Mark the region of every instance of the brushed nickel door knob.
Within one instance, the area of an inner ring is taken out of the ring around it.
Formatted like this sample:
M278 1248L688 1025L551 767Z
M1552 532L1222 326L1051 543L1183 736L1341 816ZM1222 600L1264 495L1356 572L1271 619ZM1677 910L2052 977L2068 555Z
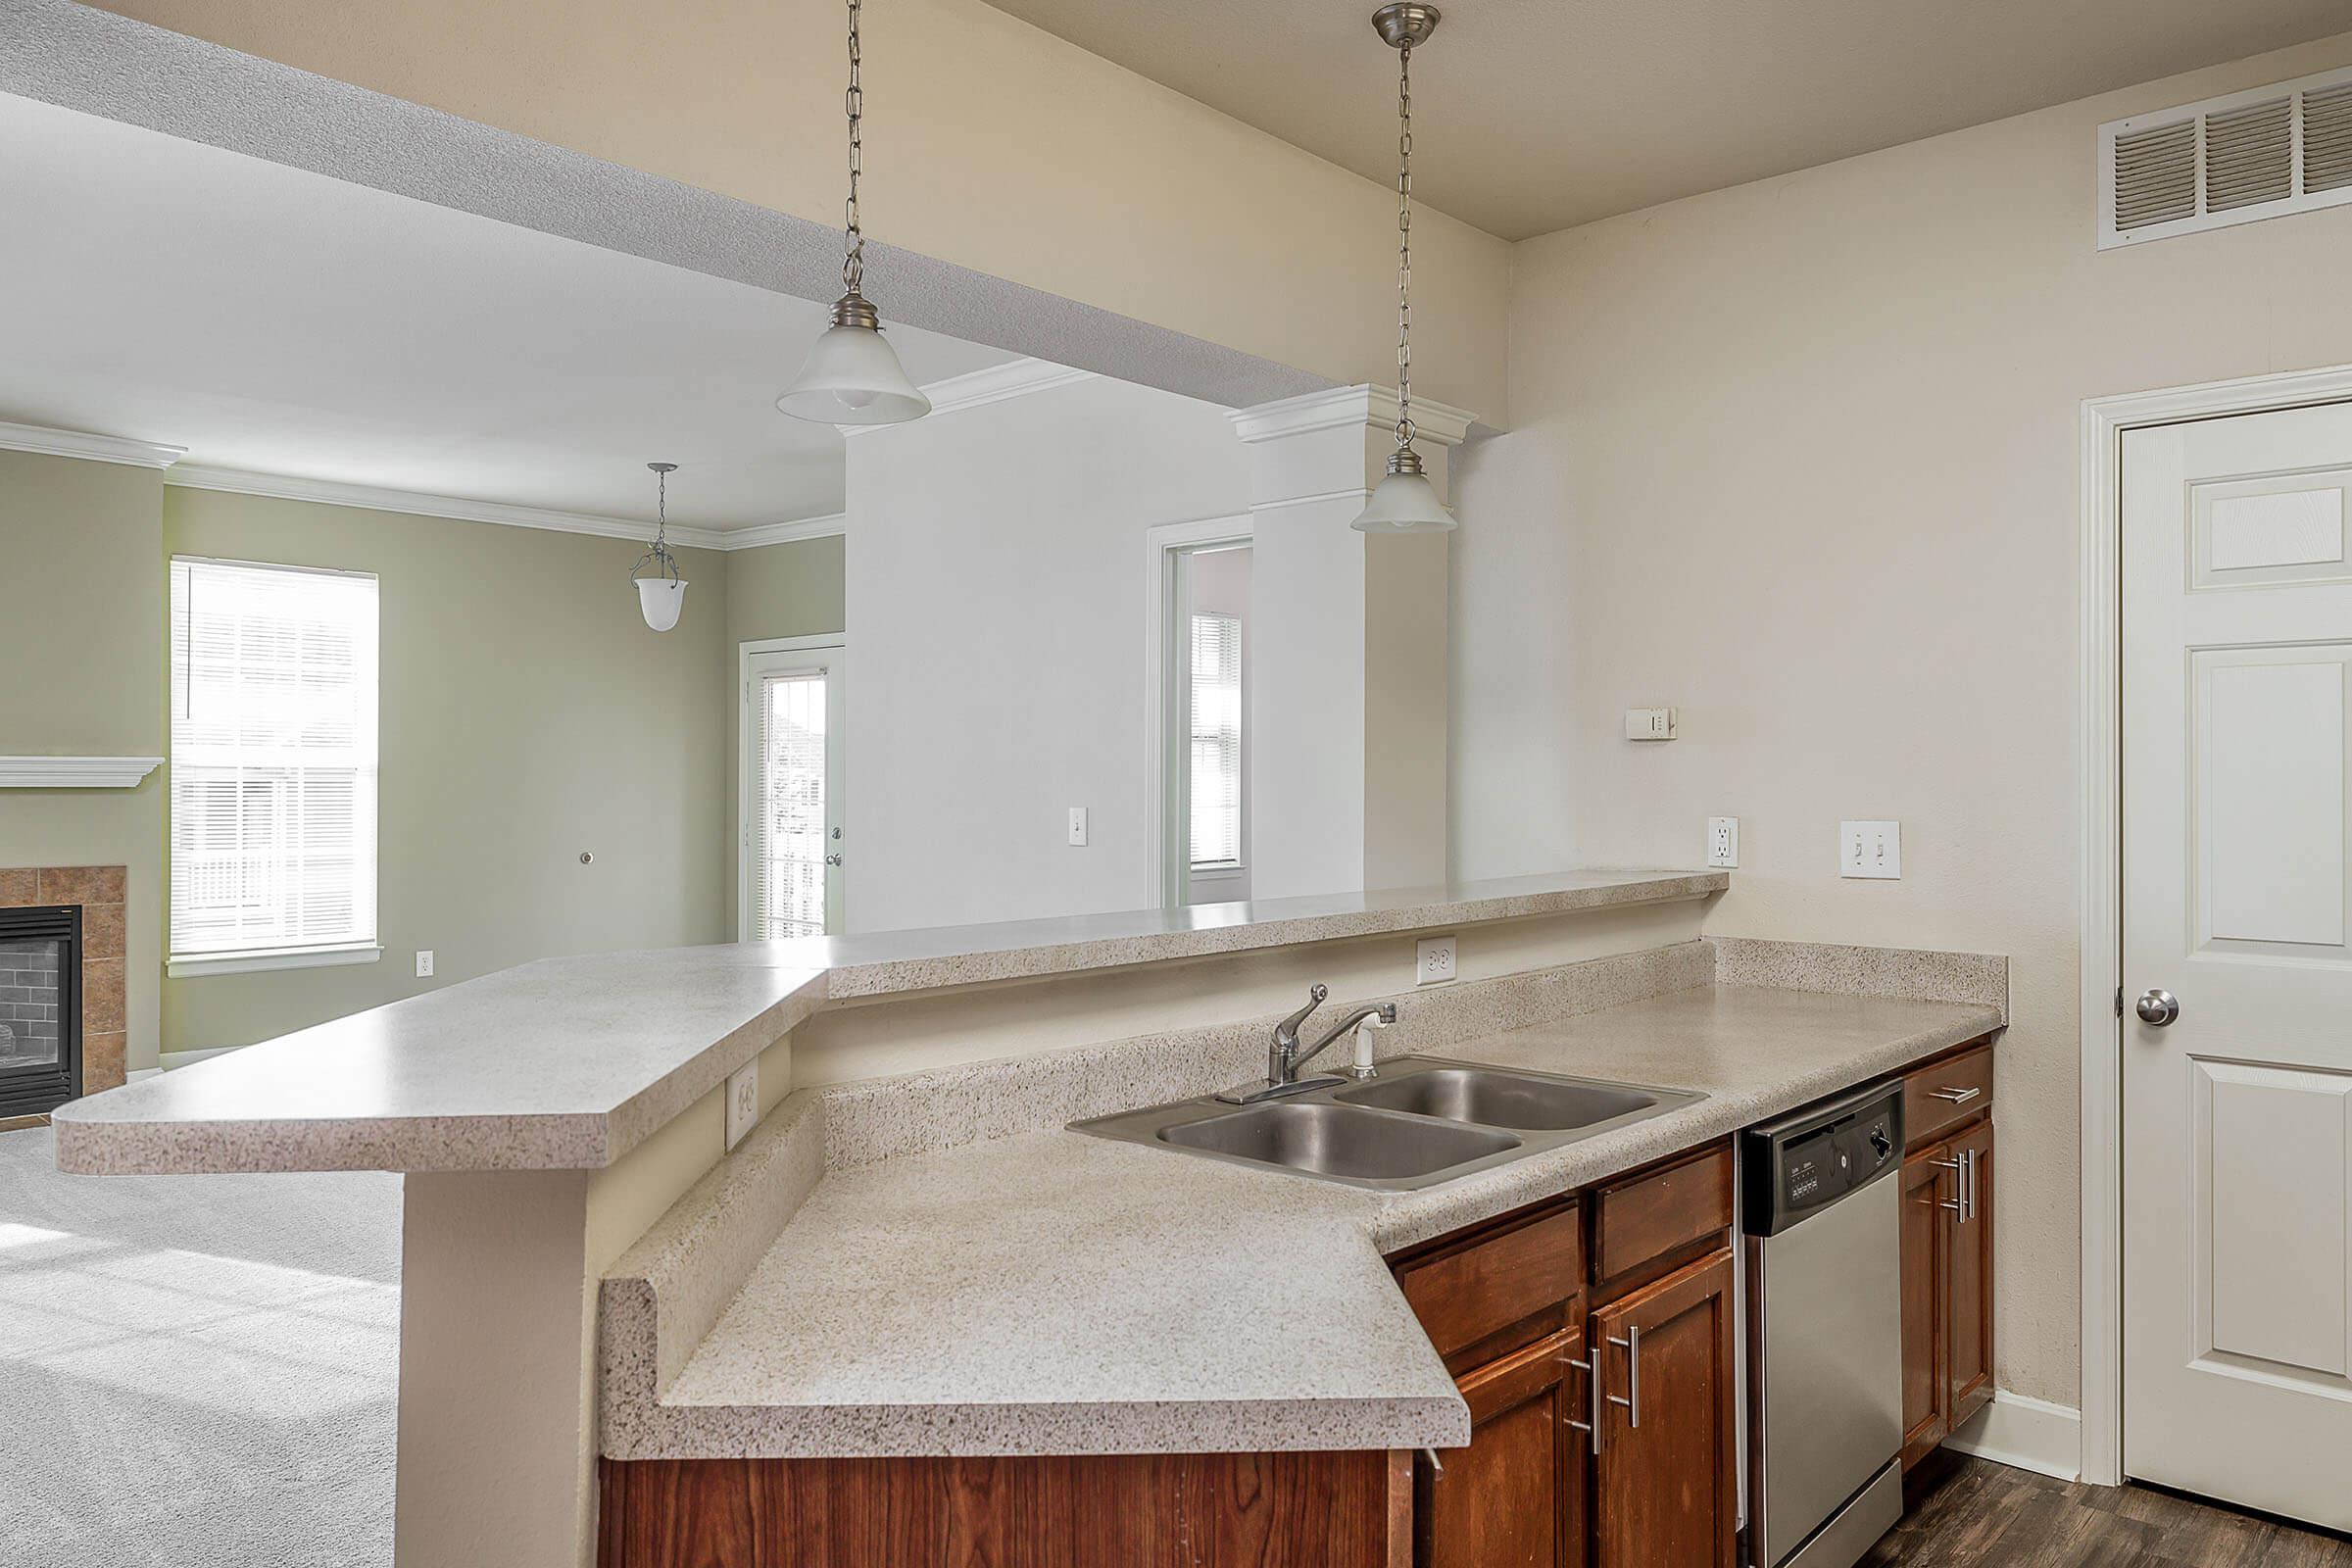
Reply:
M2137 1001L2135 1009L2138 1017L2147 1024L2158 1027L2170 1026L2178 1017L2180 1010L2179 1000L2162 988L2153 988L2143 993Z

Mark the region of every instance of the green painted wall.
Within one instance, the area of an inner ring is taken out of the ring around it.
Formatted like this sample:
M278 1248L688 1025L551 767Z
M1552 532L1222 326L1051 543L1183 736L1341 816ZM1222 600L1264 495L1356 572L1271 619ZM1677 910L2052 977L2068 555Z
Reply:
M162 552L373 571L380 581L379 963L186 978L163 982L162 1049L172 1052L243 1044L544 956L712 942L732 937L726 887L734 862L713 853L732 778L728 558L710 551L680 553L691 586L680 625L663 635L645 628L625 577L643 546L628 541L171 487L163 493ZM429 947L438 956L434 980L414 979L414 952ZM163 622L160 556L147 617Z
M162 756L165 746L165 572L159 516L162 475L154 469L0 451L0 755ZM163 914L164 774L160 768L133 790L0 790L0 866L101 863L127 866L127 1057L130 1068L155 1065Z
M717 829L723 863L726 935L735 937L739 867L740 731L743 713L737 678L739 645L747 641L842 632L845 627L845 537L837 535L727 553L727 639L723 684L734 694L728 704L726 811Z

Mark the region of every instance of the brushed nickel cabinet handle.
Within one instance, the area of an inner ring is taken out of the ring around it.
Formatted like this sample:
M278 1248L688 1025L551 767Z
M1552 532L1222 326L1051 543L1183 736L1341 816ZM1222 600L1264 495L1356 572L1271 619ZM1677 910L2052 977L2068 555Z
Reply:
M1626 1349L1629 1369L1629 1396L1607 1396L1608 1401L1627 1408L1629 1415L1629 1428L1638 1430L1640 1425L1640 1379L1639 1362L1641 1330L1638 1325L1631 1325L1625 1338L1609 1337L1608 1343Z
M1562 1355L1559 1359L1564 1365L1585 1371L1588 1376L1589 1421L1581 1422L1571 1417L1564 1417L1564 1424L1571 1429L1587 1435L1596 1455L1601 1451L1602 1443L1601 1400L1600 1392L1602 1375L1599 1356L1596 1352L1581 1358Z
M1981 1087L1975 1086L1963 1088L1955 1088L1947 1087L1930 1092L1930 1097L1955 1104L1964 1104L1979 1097L1982 1092Z

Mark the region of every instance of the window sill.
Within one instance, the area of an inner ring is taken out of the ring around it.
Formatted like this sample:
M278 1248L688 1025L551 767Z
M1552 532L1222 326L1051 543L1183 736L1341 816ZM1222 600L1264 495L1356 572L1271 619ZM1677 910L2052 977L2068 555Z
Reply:
M327 947L257 950L171 956L168 961L167 976L174 978L363 964L378 961L384 949L378 944L352 944Z

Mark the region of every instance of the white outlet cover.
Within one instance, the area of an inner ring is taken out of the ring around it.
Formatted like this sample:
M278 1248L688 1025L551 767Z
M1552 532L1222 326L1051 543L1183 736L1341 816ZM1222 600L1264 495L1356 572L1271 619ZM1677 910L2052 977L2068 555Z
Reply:
M415 973L416 978L429 978L435 975L435 954L433 950L417 950L415 958Z
M759 1120L759 1061L756 1057L728 1077L726 1085L724 1150L733 1152Z
M1422 986L1451 982L1458 979L1456 938L1451 935L1424 939L1418 942L1415 984Z
M1707 843L1705 864L1711 868L1737 868L1740 862L1740 818L1733 816L1712 816L1707 819Z
M1841 821L1839 831L1839 876L1849 879L1901 879L1900 822L1892 820Z

